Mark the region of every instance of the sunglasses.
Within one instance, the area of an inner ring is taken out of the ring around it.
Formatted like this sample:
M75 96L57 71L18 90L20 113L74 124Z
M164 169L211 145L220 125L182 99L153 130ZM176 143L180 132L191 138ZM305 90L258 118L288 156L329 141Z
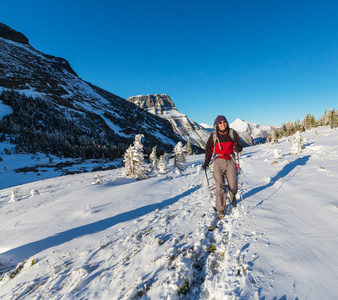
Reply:
M226 121L221 121L219 124L219 125L222 124L226 124Z

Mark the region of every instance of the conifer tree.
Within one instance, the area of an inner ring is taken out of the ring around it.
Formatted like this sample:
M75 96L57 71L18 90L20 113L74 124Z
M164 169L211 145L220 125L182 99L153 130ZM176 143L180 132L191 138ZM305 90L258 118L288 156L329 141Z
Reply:
M277 144L278 142L278 132L276 128L273 128L273 132L271 134L271 143L273 144Z
M156 146L152 148L152 151L149 157L151 161L151 170L155 170L157 169L158 159L156 154L156 150L157 146Z
M295 136L293 141L293 145L292 152L294 154L300 154L301 152L302 147L303 149L303 142L300 132L298 131Z
M329 126L330 124L331 129L333 129L337 128L338 124L338 116L336 110L335 112L335 108L330 108L328 116L329 122Z
M178 142L178 144L173 149L175 157L174 158L174 168L176 168L182 173L185 169L185 163L186 161L184 152L182 142Z
M138 179L147 178L148 176L148 167L144 161L143 144L142 146L141 140L144 134L140 134L135 136L135 138L134 145L129 147L126 151L124 157L124 162L125 166L123 169L123 174L128 178Z
M160 156L159 160L158 161L157 168L157 172L160 174L164 174L168 172L168 166L167 168L168 163L167 158L168 155L165 153L164 155Z
M192 148L189 140L185 146L184 145L184 150L187 154L188 155L192 155Z

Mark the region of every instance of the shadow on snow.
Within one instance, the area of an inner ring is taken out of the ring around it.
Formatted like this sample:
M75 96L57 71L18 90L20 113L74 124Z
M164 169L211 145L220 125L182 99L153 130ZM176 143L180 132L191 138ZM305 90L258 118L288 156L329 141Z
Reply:
M276 182L277 180L286 176L293 170L298 166L305 166L308 161L310 157L309 155L299 158L289 163L282 168L270 182L262 186L253 189L249 191L245 194L243 195L244 199L245 199L258 193L269 187L273 186ZM262 204L262 203L267 199L263 200L254 207L254 208Z
M57 246L83 236L96 233L107 229L120 223L132 220L149 213L157 209L161 209L167 206L171 205L180 200L180 199L189 195L196 191L200 187L196 186L172 198L165 200L162 202L148 205L129 211L121 213L118 215L114 216L89 224L67 230L48 237L10 250L1 254L7 261L11 260L13 262L20 262L29 257L49 248Z

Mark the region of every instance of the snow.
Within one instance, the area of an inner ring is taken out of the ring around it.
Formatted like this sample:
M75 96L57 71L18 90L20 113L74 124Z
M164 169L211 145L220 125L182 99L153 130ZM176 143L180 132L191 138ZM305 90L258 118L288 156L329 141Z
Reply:
M199 125L200 125L206 129L213 129L213 126L211 125L209 125L205 123L199 123Z
M121 176L121 169L64 176L37 181L0 190L0 275L0 299L293 299L338 299L337 277L338 215L337 183L338 173L338 130L322 127L301 134L305 145L300 154L292 155L293 136L278 143L246 147L240 159L243 202L237 194L239 205L235 210L228 207L225 219L215 219L214 204L215 200L214 191L210 192L202 166L204 155L189 156L183 175L174 174L171 161L168 174L141 180L128 179ZM208 172L209 183L213 186L212 174ZM12 197L13 187L19 197ZM212 244L216 252L208 252Z
M12 113L12 111L11 107L8 106L2 103L2 101L0 101L0 120L5 116L11 113Z
M230 127L236 130L237 132L248 133L252 136L253 139L263 137L267 137L272 130L272 126L263 125L259 125L255 123L250 122L237 118L235 121L230 124Z

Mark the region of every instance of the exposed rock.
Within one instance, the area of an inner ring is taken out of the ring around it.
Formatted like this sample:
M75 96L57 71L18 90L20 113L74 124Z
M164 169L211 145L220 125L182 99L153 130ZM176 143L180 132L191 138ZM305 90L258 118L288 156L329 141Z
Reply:
M145 96L143 95L130 97L126 99L147 111L153 114L165 119L169 121L175 133L181 136L184 140L188 141L192 144L200 147L204 149L207 141L210 135L210 133L201 126L183 114L178 111L170 97L166 94L157 94L153 95L149 95Z
M0 96L2 90L9 92L13 90L34 98L29 100L29 105L35 102L42 105L33 109L35 117L27 126L36 123L38 127L42 126L40 131L49 138L54 136L67 139L67 143L76 142L80 154L82 147L90 145L99 151L102 145L107 149L111 149L115 156L120 157L125 149L132 143L136 134L144 134L144 149L150 149L157 144L159 151L171 152L173 146L183 139L173 131L168 120L159 117L144 110L120 97L82 80L72 69L67 60L42 53L28 44L28 39L1 23L0 52ZM23 128L23 122L19 120L11 120L16 126L6 126L7 136L14 135L13 130L16 129L16 137L19 141L21 136L24 132L36 131ZM58 120L63 120L72 124L71 129L64 125L55 128L52 115L48 120L44 119L47 113L41 109L53 109ZM19 105L14 108L13 103L1 101L9 107L9 111L21 116ZM31 151L28 143L20 143L21 148L27 146L24 151ZM12 95L20 101L24 101L17 95ZM72 136L71 130L76 130L76 135ZM38 143L42 139L37 139L34 143ZM40 149L38 145L34 145L35 149ZM43 151L50 151L45 147ZM46 101L46 106L41 102ZM8 94L2 97L10 97Z
M8 26L2 23L0 23L0 37L11 40L15 42L16 42L20 43L29 45L29 41L27 37L21 33L16 31Z

